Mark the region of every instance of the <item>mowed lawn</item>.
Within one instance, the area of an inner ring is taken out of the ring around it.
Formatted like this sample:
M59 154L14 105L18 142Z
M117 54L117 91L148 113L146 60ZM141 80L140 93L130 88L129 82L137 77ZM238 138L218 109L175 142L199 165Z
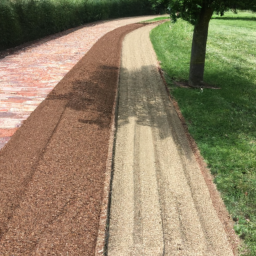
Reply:
M178 102L189 128L190 133L196 141L202 154L211 170L218 188L227 207L234 220L234 228L244 242L240 249L241 255L256 256L256 14L249 12L240 12L236 14L229 12L222 17L214 16L210 23L206 57L205 76L204 81L222 89L207 89L203 90L180 88L174 86L173 79L177 80L188 79L193 27L187 22L180 20L176 23L167 22L154 29L151 33L151 39L161 65L166 74L166 79L171 89L171 93Z

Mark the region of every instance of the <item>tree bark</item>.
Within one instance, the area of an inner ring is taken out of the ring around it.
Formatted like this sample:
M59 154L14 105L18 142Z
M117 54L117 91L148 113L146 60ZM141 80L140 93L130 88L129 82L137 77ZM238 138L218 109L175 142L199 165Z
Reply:
M191 55L190 66L189 81L189 85L194 87L198 87L203 82L204 70L205 63L206 47L207 42L208 32L209 23L213 13L213 9L203 6L200 13L199 19L194 28L194 32L193 37Z

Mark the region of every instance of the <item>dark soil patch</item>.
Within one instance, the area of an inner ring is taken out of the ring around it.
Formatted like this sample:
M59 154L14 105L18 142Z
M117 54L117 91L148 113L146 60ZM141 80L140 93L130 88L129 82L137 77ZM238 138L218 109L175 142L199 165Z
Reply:
M0 152L0 255L94 255L98 232L102 201L105 175L111 129L111 120L118 80L119 63L121 52L122 40L126 34L144 25L140 24L132 24L115 30L102 37L68 74L63 79L16 132L9 142Z

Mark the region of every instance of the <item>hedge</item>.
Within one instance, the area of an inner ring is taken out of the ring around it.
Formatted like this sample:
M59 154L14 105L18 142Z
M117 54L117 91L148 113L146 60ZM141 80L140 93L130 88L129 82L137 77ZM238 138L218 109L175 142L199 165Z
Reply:
M90 22L94 21L110 19L122 17L135 16L153 14L149 0L1 0L0 5L0 51L8 48L55 33Z

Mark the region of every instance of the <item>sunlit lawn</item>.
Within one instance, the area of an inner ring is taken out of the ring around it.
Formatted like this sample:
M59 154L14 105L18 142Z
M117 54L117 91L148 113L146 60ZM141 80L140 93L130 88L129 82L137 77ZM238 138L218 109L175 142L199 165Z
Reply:
M196 141L214 176L218 188L221 193L226 205L234 220L237 233L245 242L247 249L243 249L243 255L256 256L256 250L256 14L248 12L241 12L237 15L230 12L223 17L214 16L210 23L205 70L205 82L222 88L218 90L208 89L203 90L178 88L174 86L172 80L188 79L189 66L193 27L187 22L180 20L175 24L168 22L161 25L154 29L151 34L151 39L163 69L167 73L166 78L171 88L171 92L178 102L189 127L189 131Z

